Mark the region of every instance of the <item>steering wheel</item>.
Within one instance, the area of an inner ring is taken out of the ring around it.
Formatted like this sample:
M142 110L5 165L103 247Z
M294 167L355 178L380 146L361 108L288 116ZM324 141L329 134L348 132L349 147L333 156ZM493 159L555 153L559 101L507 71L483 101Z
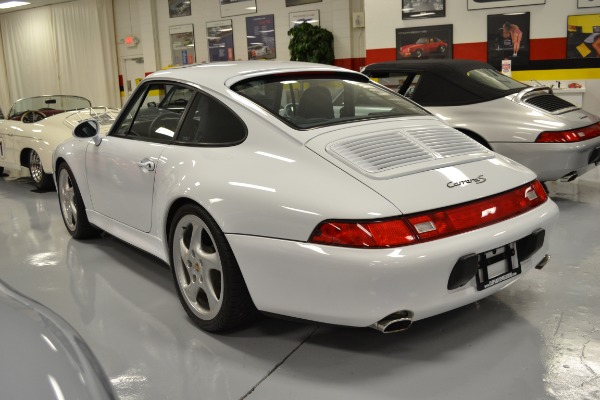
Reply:
M296 111L296 106L292 103L288 103L284 108L283 113L285 117L291 118L295 117Z
M40 111L34 110L30 110L22 114L21 118L21 122L26 123L32 123L37 122L46 118L46 115Z

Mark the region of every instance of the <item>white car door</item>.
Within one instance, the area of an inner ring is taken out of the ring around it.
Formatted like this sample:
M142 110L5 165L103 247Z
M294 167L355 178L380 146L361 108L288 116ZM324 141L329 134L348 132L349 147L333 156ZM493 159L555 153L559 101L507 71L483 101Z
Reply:
M11 124L11 121L6 120L2 120L0 123L0 166L14 167L16 164L15 158L14 143L14 132L17 127L13 126L17 124Z
M99 213L136 229L146 232L150 232L154 187L155 170L160 167L159 161L161 153L172 141L187 104L193 93L189 88L174 86L170 84L154 83L145 85L135 92L134 97L123 112L127 113L101 142L98 146L89 143L86 155L86 167L89 190L93 209Z

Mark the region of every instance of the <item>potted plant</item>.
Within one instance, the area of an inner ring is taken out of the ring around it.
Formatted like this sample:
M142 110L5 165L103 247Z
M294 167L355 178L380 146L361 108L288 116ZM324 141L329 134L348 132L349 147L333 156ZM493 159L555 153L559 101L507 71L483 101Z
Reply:
M288 36L291 36L288 48L290 51L291 61L302 61L328 64L332 65L334 61L333 34L328 30L319 26L304 22L301 24L297 24L288 31Z

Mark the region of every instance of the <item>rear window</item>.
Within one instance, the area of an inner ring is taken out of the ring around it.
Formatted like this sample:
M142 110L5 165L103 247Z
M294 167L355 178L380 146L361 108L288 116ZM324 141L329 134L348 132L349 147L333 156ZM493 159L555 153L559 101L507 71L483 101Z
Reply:
M475 69L467 72L467 77L479 83L494 89L501 90L512 90L510 91L522 90L528 86L502 74L493 69Z
M296 129L306 129L361 120L411 116L428 115L426 111L404 98L381 87L366 79L350 74L297 75L283 74L245 80L233 86L232 90L248 98L266 109L275 116Z

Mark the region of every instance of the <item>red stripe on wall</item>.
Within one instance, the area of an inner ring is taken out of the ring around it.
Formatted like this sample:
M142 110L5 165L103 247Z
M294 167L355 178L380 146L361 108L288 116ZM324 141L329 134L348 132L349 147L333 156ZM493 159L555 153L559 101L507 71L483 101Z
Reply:
M567 43L567 38L548 38L546 39L530 39L530 60L534 61L541 60L562 59L566 59ZM477 42L475 43L462 43L453 45L453 58L458 59L466 59L477 60L487 62L487 42ZM389 48L387 49L374 49L366 51L366 63L368 64L376 62L396 60L395 48Z
M336 66L354 70L359 71L361 67L364 67L366 62L366 58L346 58L344 59L335 59L334 61L334 65Z

